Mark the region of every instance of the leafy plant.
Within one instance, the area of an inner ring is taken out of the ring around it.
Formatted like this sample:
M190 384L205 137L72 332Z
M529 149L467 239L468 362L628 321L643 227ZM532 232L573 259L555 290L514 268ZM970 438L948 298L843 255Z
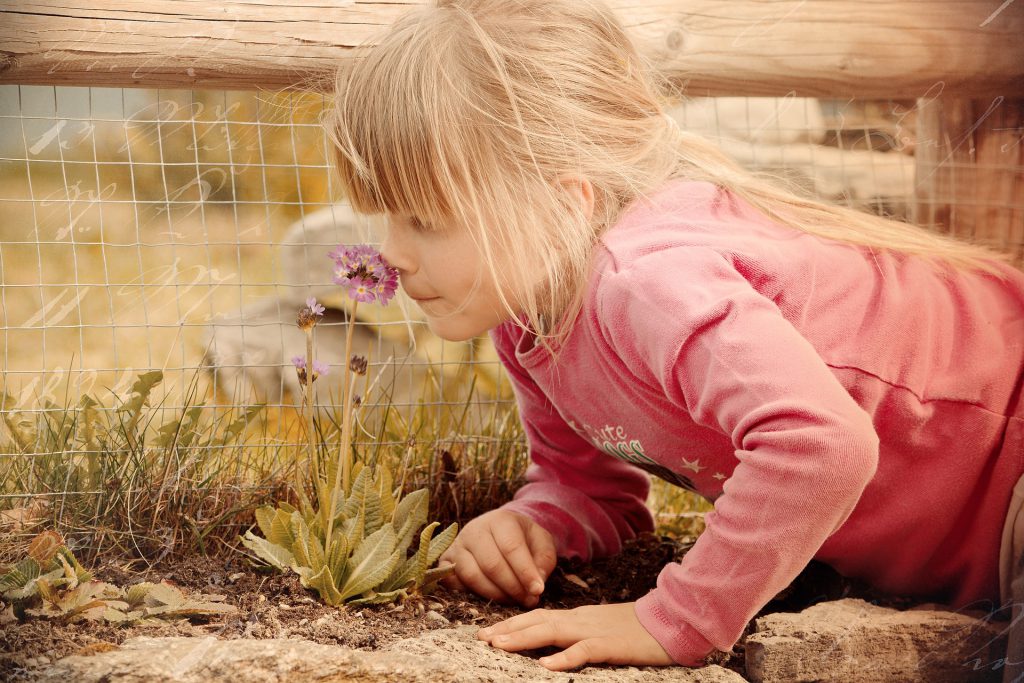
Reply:
M144 621L160 618L173 618L235 613L236 607L222 603L223 596L204 595L188 597L177 588L165 582L157 584L145 582L123 589L112 584L96 580L76 559L59 534L53 531L45 531L34 538L28 549L28 556L0 575L0 597L11 605L13 613L20 618L28 616L62 619L66 621L101 620L116 623Z
M314 359L314 329L324 309L311 297L297 315L297 326L305 332L307 356L293 358L299 382L304 388L309 462L313 465L314 502L307 497L301 470L296 459L295 486L299 507L282 502L275 508L266 506L256 509L256 519L263 537L247 532L240 541L259 558L275 568L297 572L304 587L315 589L327 604L387 602L407 597L414 590L424 592L453 569L449 567L428 569L454 540L459 526L454 523L434 538L439 522L428 523L428 494L425 488L401 497L401 486L395 487L390 469L380 463L372 469L354 457L351 438L355 378L367 372L367 359L351 355L354 312L359 303L377 301L385 305L395 293L398 273L373 248L363 245L330 252L335 264L334 282L346 288L354 303L346 335L347 378L342 382L342 433L338 460L321 466L315 435L313 382L328 369ZM418 537L418 545L410 555L413 543Z
M437 521L425 526L428 518L428 493L424 488L399 498L399 489L392 487L392 475L384 465L378 465L374 476L369 467L355 462L356 475L349 498L335 496L334 525L328 525L329 507L297 509L285 503L276 508L266 506L256 509L256 519L263 538L248 531L241 539L243 544L268 564L282 570L292 569L298 575L303 586L317 590L326 603L333 605L388 602L406 597L414 590L425 592L450 571L450 567L428 569L456 537L458 526L453 523L434 538L433 533L440 525ZM333 526L333 544L326 544L327 526ZM418 537L418 546L410 556L409 549Z

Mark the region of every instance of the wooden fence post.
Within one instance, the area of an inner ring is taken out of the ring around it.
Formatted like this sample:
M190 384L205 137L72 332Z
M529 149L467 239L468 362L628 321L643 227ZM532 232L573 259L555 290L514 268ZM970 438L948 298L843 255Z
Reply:
M996 96L984 99L940 98L918 101L915 194L912 222L1010 252L1024 264L1024 99Z

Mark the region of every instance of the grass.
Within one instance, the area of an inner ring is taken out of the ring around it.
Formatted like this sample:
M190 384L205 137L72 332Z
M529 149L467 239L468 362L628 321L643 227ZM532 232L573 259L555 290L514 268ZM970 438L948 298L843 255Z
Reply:
M290 486L296 462L307 462L300 414L293 410L269 409L259 405L219 406L210 395L209 384L197 373L189 385L180 407L166 407L167 393L158 398L162 377L155 372L139 374L128 397L103 404L97 397L84 396L59 406L48 401L33 411L15 410L13 397L1 393L3 433L0 451L0 564L24 554L24 544L41 529L55 529L67 537L70 547L88 563L100 555L114 554L154 563L171 554L218 553L237 547L237 536L253 523L253 508L281 500L294 502ZM469 379L461 402L438 401L437 383L428 383L414 409L405 415L388 400L386 386L377 411L371 406L359 413L362 438L353 445L366 463L387 462L406 492L425 487L431 492L430 520L462 523L509 500L521 483L528 457L523 431L513 404L497 401L484 411ZM697 496L656 481L650 498L663 532L694 537L702 528L701 505ZM337 453L341 433L339 416L327 408L318 410L315 423L318 448L328 455Z

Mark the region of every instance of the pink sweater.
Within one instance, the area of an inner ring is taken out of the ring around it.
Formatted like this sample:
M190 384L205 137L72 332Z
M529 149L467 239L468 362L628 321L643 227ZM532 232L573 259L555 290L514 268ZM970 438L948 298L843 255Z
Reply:
M601 240L583 309L556 363L510 322L491 333L512 380L532 454L527 483L505 507L529 515L554 535L560 556L588 558L618 552L623 541L654 526L645 502L650 482L639 466L715 501L703 533L682 561L664 568L654 589L635 604L639 621L680 665L697 665L712 649L731 650L750 619L816 557L846 576L862 578L883 591L985 610L999 603L998 558L1002 525L1015 481L1024 473L1024 273L1007 266L1008 284L988 275L955 274L948 278L919 259L891 256L817 238L770 222L734 196L706 182L672 181L646 202L633 203Z

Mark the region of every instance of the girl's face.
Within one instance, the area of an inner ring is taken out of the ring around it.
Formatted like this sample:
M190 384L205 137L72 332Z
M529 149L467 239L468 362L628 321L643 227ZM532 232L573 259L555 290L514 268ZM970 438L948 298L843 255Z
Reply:
M510 315L501 302L493 279L488 273L475 244L466 229L448 228L441 229L425 228L412 216L389 214L387 236L381 247L382 257L399 271L401 285L406 294L415 300L427 318L428 325L433 333L448 341L464 341L485 333L509 319ZM506 291L506 295L514 304L515 298Z

